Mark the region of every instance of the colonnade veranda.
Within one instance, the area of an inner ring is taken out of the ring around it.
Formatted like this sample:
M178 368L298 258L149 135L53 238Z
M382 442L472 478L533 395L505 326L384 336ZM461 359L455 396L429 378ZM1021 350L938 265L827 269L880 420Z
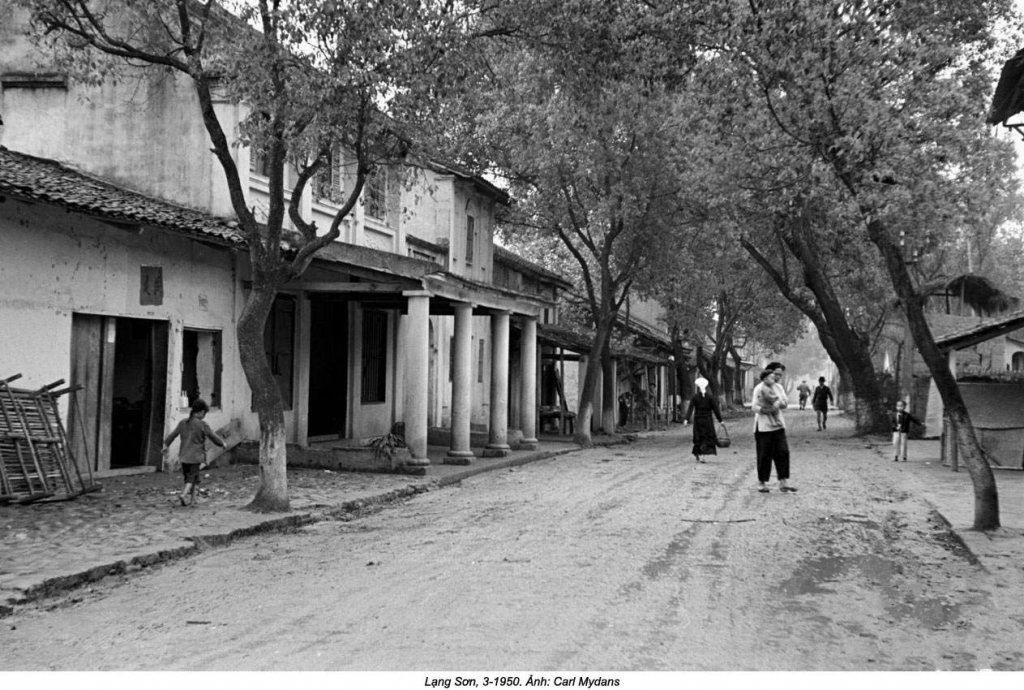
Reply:
M429 465L427 446L430 293L426 291L407 291L402 294L407 300L407 311L402 321L405 330L404 397L405 440L412 456L411 465ZM454 324L450 447L444 460L445 464L467 464L475 457L470 446L472 403L472 304L457 301L454 305ZM491 368L489 436L483 455L491 457L508 455L511 450L508 440L508 415L510 311L492 311L490 315L491 333ZM520 399L522 440L518 448L532 449L537 447L536 428L537 374L537 316L521 315L521 359L522 382Z

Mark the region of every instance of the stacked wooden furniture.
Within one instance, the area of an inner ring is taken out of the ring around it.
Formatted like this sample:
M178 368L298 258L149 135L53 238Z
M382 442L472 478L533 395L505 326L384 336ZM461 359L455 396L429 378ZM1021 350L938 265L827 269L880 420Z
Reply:
M71 401L75 405L75 387L58 388L65 382L60 380L36 390L16 389L9 384L22 376L17 374L0 381L0 502L24 503L46 499L56 500L69 498L101 488L94 483L86 462L88 477L83 477L78 465L70 454L70 447L65 429L59 415L57 399L64 394L72 394Z

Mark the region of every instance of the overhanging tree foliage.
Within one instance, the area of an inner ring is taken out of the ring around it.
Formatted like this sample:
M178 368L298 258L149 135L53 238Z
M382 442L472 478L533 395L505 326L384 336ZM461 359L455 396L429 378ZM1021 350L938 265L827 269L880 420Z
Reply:
M704 223L696 241L682 251L667 252L659 256L644 280L637 285L640 295L650 295L662 305L670 331L696 348L696 364L698 372L709 380L712 392L724 407L743 403L745 393L736 374L742 370L740 351L749 346L771 351L780 349L797 338L803 331L800 313L785 301L766 275L751 264L750 259L738 249L728 220Z
M1006 153L984 127L985 95L991 84L984 67L994 20L1008 11L1006 2L951 4L919 0L904 2L776 0L735 4L721 31L729 37L720 56L748 76L759 96L756 106L767 111L775 135L800 149L820 173L819 182L830 184L845 208L859 220L849 231L867 238L876 248L907 318L913 338L935 381L975 487L975 528L992 529L999 526L998 500L992 472L977 441L968 413L945 357L935 345L900 245L900 234L925 240L930 234L951 232L970 223L970 201L1001 180L990 175Z
M474 158L505 175L520 201L510 220L522 231L556 235L577 262L595 333L590 362L584 381L576 431L577 441L588 444L598 375L603 375L602 427L610 433L615 426L614 386L608 344L617 315L633 285L659 253L687 242L687 230L696 215L686 180L697 178L696 165L684 155L687 133L698 115L674 94L672 85L692 58L690 49L675 55L649 37L664 33L663 16L644 4L629 2L560 3L529 0L504 4L487 15L483 32L491 39L481 55L470 96L460 103L463 128L475 141Z
M415 119L426 117L440 82L459 72L443 59L458 45L463 24L448 2L427 3L380 0L266 0L226 3L191 0L19 0L31 13L41 44L59 58L59 63L73 78L94 83L116 78L126 69L163 70L190 82L214 155L224 174L232 206L249 252L252 284L236 328L242 366L251 390L260 426L260 486L250 508L261 511L288 511L284 412L282 398L263 350L264 326L278 290L305 271L318 251L339 237L341 223L357 205L366 177L378 167L404 159L410 141L399 133L407 115ZM343 201L329 228L318 228L302 213L301 198L310 181L340 154L352 163ZM264 213L257 213L246 194L235 156L238 142L265 158L270 200ZM214 101L221 96L242 105L246 112L236 132L223 122Z

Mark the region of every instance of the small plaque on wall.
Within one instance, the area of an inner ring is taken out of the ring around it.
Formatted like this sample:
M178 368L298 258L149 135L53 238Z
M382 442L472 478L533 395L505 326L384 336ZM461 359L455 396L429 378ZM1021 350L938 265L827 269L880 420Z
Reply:
M163 291L162 266L141 266L140 294L140 305L162 305L163 297Z

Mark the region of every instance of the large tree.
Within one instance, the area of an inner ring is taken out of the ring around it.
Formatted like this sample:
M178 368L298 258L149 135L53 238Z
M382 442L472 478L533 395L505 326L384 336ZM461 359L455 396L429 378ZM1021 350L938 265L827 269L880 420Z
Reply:
M460 117L476 147L471 153L505 177L519 202L509 220L521 231L556 235L576 261L595 333L582 390L576 433L577 441L589 444L594 395L600 375L605 380L601 417L604 430L614 430L615 402L609 342L616 319L635 281L659 254L686 243L689 229L700 214L692 203L691 181L697 179L697 165L685 155L685 142L699 113L674 93L674 83L692 60L692 48L677 52L650 40L653 34L662 34L665 14L648 5L628 1L567 3L538 0L505 3L487 17L486 32L490 40L481 56L470 97L460 103Z
M776 137L804 151L820 184L830 184L844 208L858 223L847 228L851 238L865 237L876 249L904 313L916 345L934 379L975 487L975 528L988 530L999 526L998 498L992 472L977 441L966 406L945 357L937 348L926 319L921 298L911 278L899 238L908 236L924 244L971 223L975 201L990 186L999 184L1006 152L984 127L985 94L991 89L985 66L994 20L1008 12L1007 2L939 3L929 0L886 1L882 0L752 0L734 4L721 29L729 36L720 55L749 78L758 96L756 104L766 112Z
M818 337L840 372L840 380L853 394L852 410L856 427L860 432L883 431L886 427L886 407L872 355L883 326L892 315L895 305L888 283L880 273L877 252L870 245L847 232L842 219L837 220L823 204L798 196L766 217L762 205L745 215L748 224L740 238L741 246L774 282L779 292L814 324Z
M697 372L709 380L712 392L725 407L743 403L745 392L741 389L742 351L754 350L775 351L796 340L803 331L800 312L785 300L766 275L752 266L748 257L737 248L730 222L724 221L704 223L697 242L678 251L667 252L659 256L645 278L637 284L637 293L656 299L665 310L665 319L676 340L684 340L694 349ZM688 392L688 382L683 386L681 381L679 390ZM677 367L678 373L685 373L682 367Z
M260 485L250 507L259 511L288 511L284 410L282 398L263 349L265 324L279 288L305 272L318 251L338 238L341 224L356 205L368 174L405 156L410 141L400 133L407 117L423 118L450 67L443 59L458 42L461 25L450 3L391 0L267 0L227 3L192 0L19 0L30 9L41 41L73 78L94 82L117 78L127 67L169 71L191 84L212 151L224 174L234 211L249 254L252 286L236 326L242 368L252 392L260 427ZM328 228L319 228L302 213L301 199L310 181L340 156L351 162L350 178L341 205ZM238 142L265 158L270 198L264 213L257 213L249 199L234 155ZM215 105L215 93L242 105L247 113L236 131L224 124Z

